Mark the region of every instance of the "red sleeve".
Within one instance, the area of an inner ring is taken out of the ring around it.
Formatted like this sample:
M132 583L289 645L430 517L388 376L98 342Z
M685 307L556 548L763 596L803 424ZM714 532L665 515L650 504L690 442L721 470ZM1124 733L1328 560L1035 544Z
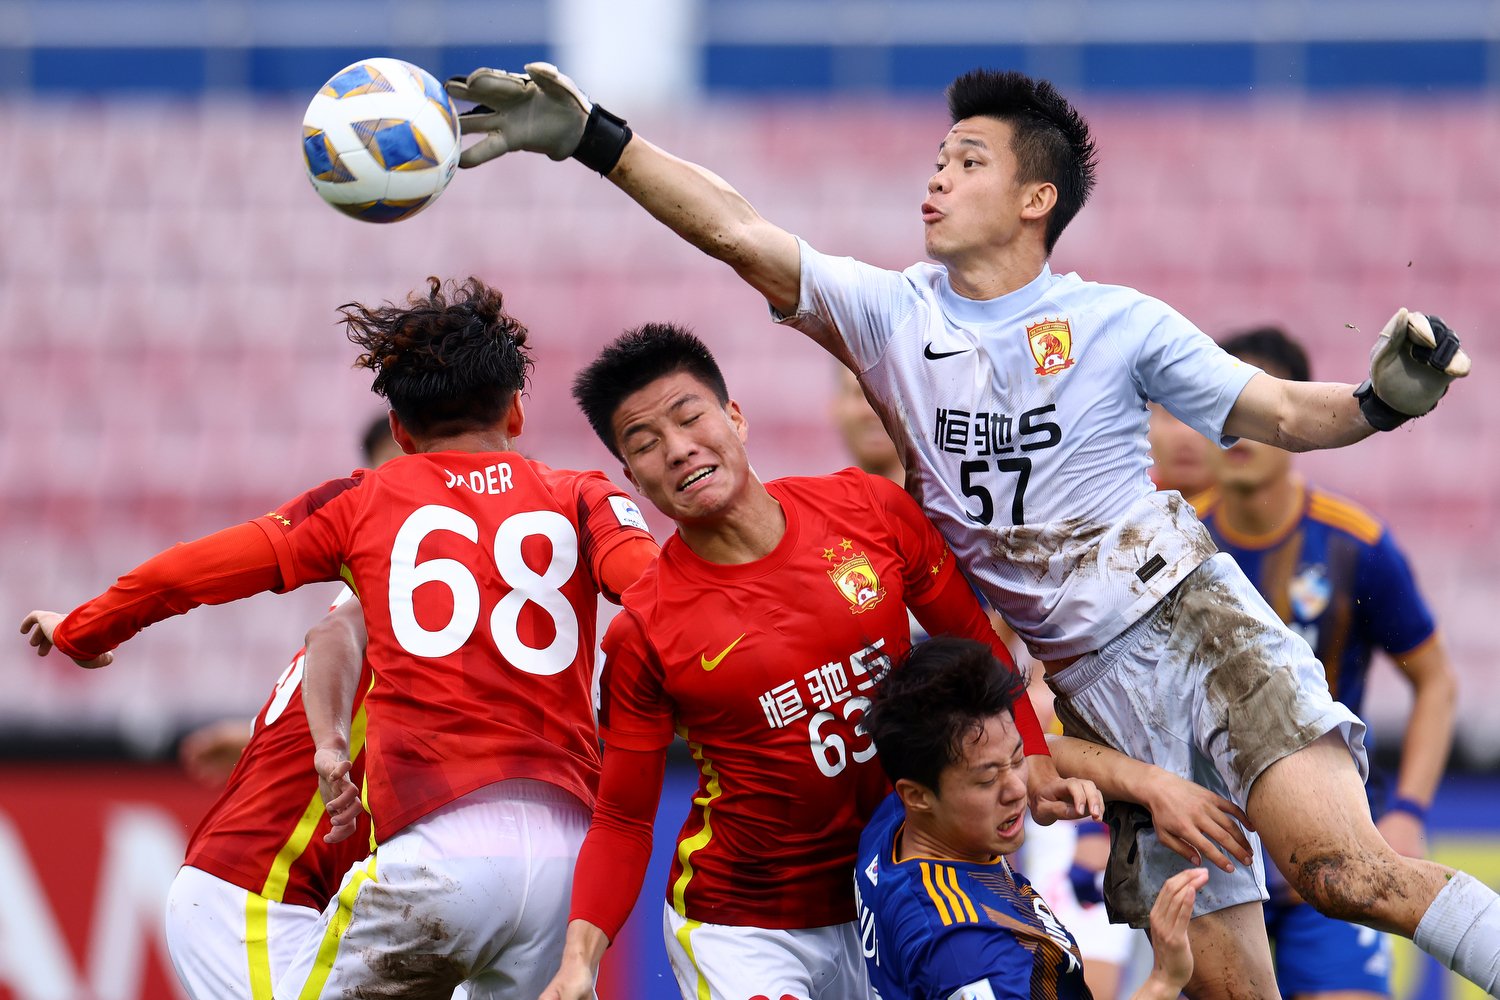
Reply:
M600 928L612 942L629 915L639 895L650 859L654 817L660 800L666 764L666 748L640 752L610 745L604 754L599 792L591 824L576 862L569 920L582 919Z
M112 650L147 626L204 604L220 604L279 587L282 579L275 550L266 534L252 521L170 548L121 577L108 591L73 610L58 626L52 639L59 650L71 658L87 660Z
M923 512L919 504L897 484L880 476L866 476L867 481L886 524L896 539L899 551L905 560L904 585L908 608L927 600L942 588L945 573L952 571L953 558L946 541Z
M611 587L611 578L606 572L606 562L619 546L638 541L650 542L654 549L656 544L637 505L601 473L591 472L580 475L576 485L584 556L600 592L617 604L624 587ZM633 582L644 564L639 566L626 584ZM620 569L619 565L611 565L610 570Z
M644 571L658 556L660 550L653 538L639 538L631 536L615 547L601 560L599 576L602 594L615 603L619 603L619 595L639 578Z
M607 745L636 751L662 750L671 743L675 734L675 708L663 689L661 672L653 651L633 613L625 610L611 621L601 643L604 659L600 680L599 729Z

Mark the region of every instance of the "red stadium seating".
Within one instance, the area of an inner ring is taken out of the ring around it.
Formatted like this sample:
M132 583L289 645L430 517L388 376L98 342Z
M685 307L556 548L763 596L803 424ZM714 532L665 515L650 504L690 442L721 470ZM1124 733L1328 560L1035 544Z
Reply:
M769 323L764 304L727 269L687 248L586 169L522 156L458 177L438 204L400 226L361 225L321 206L301 172L292 105L91 104L87 138L72 124L77 107L6 105L0 119L7 155L0 167L0 329L12 375L0 400L5 608L69 607L157 548L250 516L357 463L357 434L382 405L369 394L333 310L340 302L399 298L429 275L485 277L532 328L537 360L523 445L551 464L615 467L568 400L567 380L600 341L626 326L661 318L692 324L716 350L749 417L758 471L765 476L823 471L845 463L826 416L833 364L808 342ZM1096 198L1062 239L1053 266L1157 294L1213 334L1254 323L1282 322L1309 342L1317 375L1357 381L1371 338L1398 304L1433 309L1464 333L1482 373L1493 363L1489 327L1500 310L1500 118L1467 102L1377 100L1092 104L1102 162ZM665 147L688 151L741 187L764 214L827 250L899 268L921 255L918 209L944 119L935 104L733 106L637 122ZM1494 497L1500 492L1499 395L1462 385L1432 418L1352 451L1301 458L1310 475L1372 507L1395 524L1443 621L1463 675L1465 726L1500 695L1500 641L1480 624L1500 601ZM63 668L28 672L34 683L8 685L0 717L104 725L128 707L147 731L201 716L253 710L330 593L259 599L148 630L109 671L85 679Z

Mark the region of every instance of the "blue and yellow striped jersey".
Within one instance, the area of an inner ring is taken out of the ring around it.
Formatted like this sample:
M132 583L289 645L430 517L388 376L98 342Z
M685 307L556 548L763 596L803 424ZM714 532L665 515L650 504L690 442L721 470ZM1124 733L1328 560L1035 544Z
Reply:
M881 804L862 834L855 880L863 953L878 1000L1090 1000L1076 943L1024 877L1012 872L1003 859L982 863L918 857L897 860L897 845L906 814L894 793Z
M1316 488L1304 488L1300 514L1285 530L1269 536L1251 537L1235 533L1218 515L1218 495L1214 490L1193 501L1219 549L1229 553L1279 616L1306 639L1325 668L1330 690L1334 697L1361 716L1370 660L1377 647L1393 655L1407 653L1426 642L1435 632L1434 618L1421 596L1408 563L1384 525L1358 505Z

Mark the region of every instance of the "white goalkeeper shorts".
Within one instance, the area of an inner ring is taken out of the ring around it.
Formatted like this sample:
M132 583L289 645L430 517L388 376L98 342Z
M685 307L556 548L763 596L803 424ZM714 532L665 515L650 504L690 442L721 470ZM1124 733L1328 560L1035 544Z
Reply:
M399 831L364 863L355 866L276 986L275 1000L311 1000L323 996L446 997L463 982L471 1000L535 1000L559 968L570 905L573 868L590 820L590 812L576 797L549 783L517 778L488 785L443 806Z
M1330 696L1324 669L1305 640L1285 626L1228 555L1218 552L1182 581L1166 598L1119 636L1046 679L1057 697L1055 707L1066 734L1098 742L1195 782L1244 807L1256 778L1276 761L1337 730L1364 778L1368 775L1363 724L1353 712ZM1165 880L1191 863L1159 843L1146 809L1126 803L1110 803L1105 816L1111 828L1111 854L1104 885L1111 920L1145 928L1151 905ZM1208 864L1209 881L1196 900L1194 916L1267 897L1258 838L1251 834L1256 861L1229 874Z
M199 869L186 866L179 870L168 892L165 920L167 949L179 980L192 1000L271 1000L274 982L289 968L293 955L318 927L319 912L311 907L275 902Z
M775 929L702 923L682 916L669 904L664 905L663 929L668 956L683 1000L869 1000L872 994L860 945L857 921L811 929Z

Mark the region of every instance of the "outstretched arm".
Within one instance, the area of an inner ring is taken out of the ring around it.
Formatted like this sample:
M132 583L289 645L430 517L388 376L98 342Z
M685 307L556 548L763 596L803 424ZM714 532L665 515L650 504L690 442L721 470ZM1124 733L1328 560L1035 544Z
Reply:
M43 656L54 646L84 668L108 665L111 650L147 626L200 605L223 603L280 587L282 578L276 555L266 534L251 521L166 550L120 578L112 588L60 619L54 612L34 611L23 621L21 632L32 633L31 642Z
M762 218L737 191L707 169L667 153L634 134L623 121L593 103L574 82L549 63L531 63L521 75L482 67L447 84L454 98L480 105L460 118L464 134L483 136L463 152L460 164L469 168L515 150L544 153L553 159L575 158L607 177L684 240L731 267L781 313L795 313L800 291L800 254L795 237Z
M314 766L318 774L320 791L332 827L323 839L330 844L340 842L355 832L361 807L359 790L350 779L350 726L365 648L368 638L361 603L351 598L330 612L307 633L303 680L303 705L315 749Z
M1387 322L1372 351L1369 378L1357 388L1348 384L1295 382L1258 373L1248 382L1228 414L1224 428L1225 435L1247 438L1294 452L1341 447L1361 440L1378 430L1392 430L1409 419L1432 411L1453 380L1468 375L1471 365L1456 336L1440 319L1402 308Z

